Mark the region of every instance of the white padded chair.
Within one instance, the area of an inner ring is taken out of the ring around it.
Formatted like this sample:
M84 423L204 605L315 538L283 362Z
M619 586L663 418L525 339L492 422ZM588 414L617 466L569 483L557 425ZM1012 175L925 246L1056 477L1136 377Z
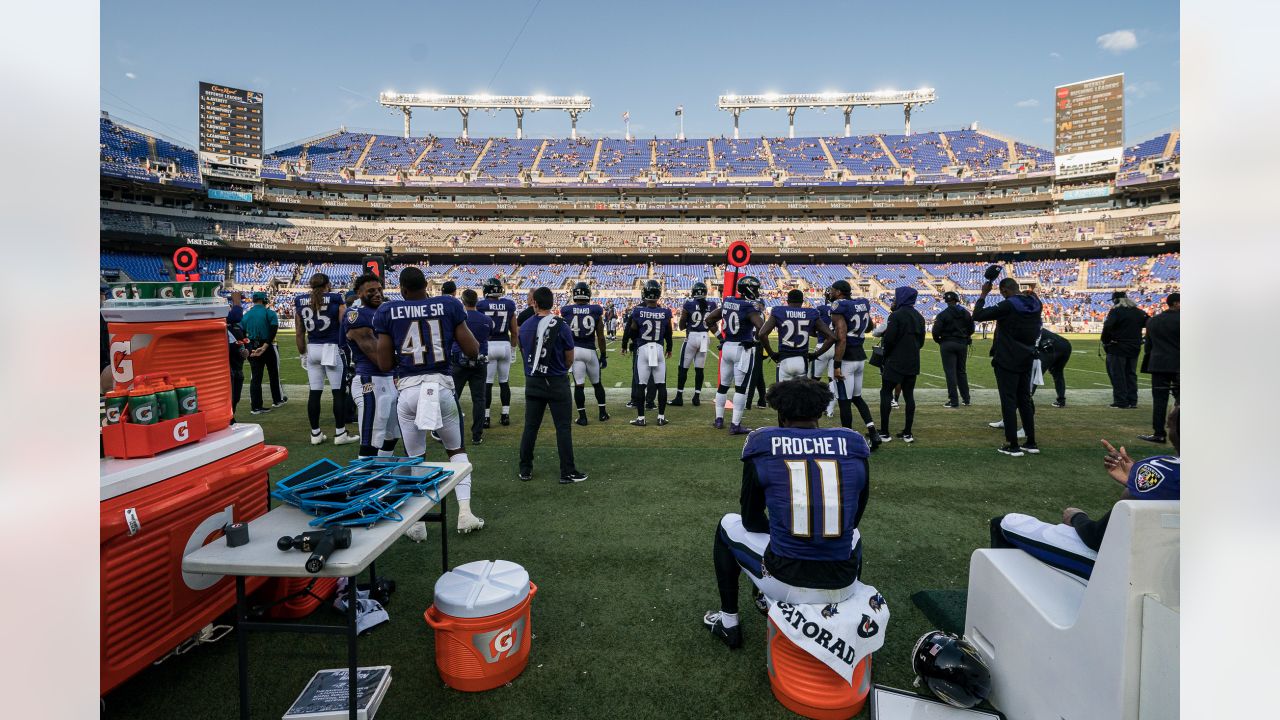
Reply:
M1011 720L1104 720L1177 719L1178 699L1177 613L1179 606L1179 501L1123 501L1116 503L1089 582L1053 568L1017 549L979 549L971 557L965 634L992 670L993 686L990 702ZM1144 627L1161 635L1143 640Z

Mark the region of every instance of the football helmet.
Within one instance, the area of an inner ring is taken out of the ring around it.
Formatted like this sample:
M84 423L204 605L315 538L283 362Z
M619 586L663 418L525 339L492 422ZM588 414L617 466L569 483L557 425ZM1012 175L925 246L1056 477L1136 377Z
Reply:
M917 683L923 682L933 694L949 705L962 708L970 708L984 701L990 693L992 684L990 671L970 643L957 635L935 630L927 633L918 640L912 652L912 667L917 676Z
M502 283L498 278L494 277L487 280L483 283L482 290L482 294L487 298L495 298L500 297L503 293L503 287Z
M573 286L572 293L572 298L574 301L583 300L590 300L592 295L590 287L588 283L584 281L579 281Z
M642 300L658 300L661 296L661 287L658 281L650 279L645 282L642 289Z
M708 295L708 290L707 285L703 282L697 282L692 285L691 296L692 299L705 299Z
M761 290L761 282L757 277L750 275L739 278L736 284L736 289L739 296L746 300L753 301L759 299Z

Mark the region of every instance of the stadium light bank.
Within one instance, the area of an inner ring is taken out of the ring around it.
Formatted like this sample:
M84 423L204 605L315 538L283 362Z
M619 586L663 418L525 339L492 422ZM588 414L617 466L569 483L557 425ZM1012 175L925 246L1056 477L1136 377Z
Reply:
M591 110L591 98L577 95L569 96L534 95L530 96L513 96L478 94L473 95L416 93L401 93L386 90L380 94L380 105L401 110L404 115L404 136L409 138L412 109L419 107L435 110L446 109L456 109L461 113L462 121L461 138L468 139L468 120L471 110L512 110L516 117L516 138L520 140L523 136L522 124L525 111L552 110L567 111L571 119L571 138L576 139L576 125L579 114Z
M876 108L882 105L902 105L904 109L905 134L910 135L911 108L936 102L937 97L934 88L921 88L916 90L900 91L895 90L849 93L830 92L801 94L723 95L718 98L717 108L733 113L734 138L739 139L739 117L742 111L749 109L785 109L788 113L790 138L795 138L794 116L798 108L815 108L838 107L844 111L844 137L851 136L851 115L855 106L863 106Z

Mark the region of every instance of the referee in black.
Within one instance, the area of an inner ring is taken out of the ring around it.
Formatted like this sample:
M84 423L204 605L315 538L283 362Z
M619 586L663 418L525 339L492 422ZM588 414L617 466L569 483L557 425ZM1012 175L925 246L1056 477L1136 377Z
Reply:
M975 328L975 323L968 309L961 305L959 295L953 291L947 291L943 297L947 307L936 315L931 333L933 340L938 344L947 385L948 400L943 407L956 408L962 401L965 406L970 406L970 394L966 371L967 354Z
M577 483L587 479L587 475L578 471L575 463L572 436L573 403L568 374L573 363L574 347L572 332L564 320L552 314L555 298L549 287L538 287L531 295L535 314L521 324L518 332L526 378L525 387L525 419L519 454L519 480L531 481L535 443L545 412L550 409L555 430L559 457L561 484Z

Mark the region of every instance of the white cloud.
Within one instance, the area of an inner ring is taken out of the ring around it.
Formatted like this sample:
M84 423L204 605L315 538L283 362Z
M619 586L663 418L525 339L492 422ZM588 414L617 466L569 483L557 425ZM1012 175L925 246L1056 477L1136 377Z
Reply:
M1061 59L1062 55L1060 53L1056 52L1050 52L1048 57L1055 59Z
M1138 99L1143 99L1160 91L1160 85L1153 81L1144 81L1131 84L1126 88L1126 93L1132 97Z
M1033 108L1039 106L1039 101L1034 98L1028 98L1016 102L1015 106L1019 108Z
M126 78L132 80L136 79L136 74L132 72L126 72L125 75Z
M1139 43L1135 33L1132 30L1124 29L1111 32L1097 37L1096 42L1099 48L1117 54L1137 48Z

